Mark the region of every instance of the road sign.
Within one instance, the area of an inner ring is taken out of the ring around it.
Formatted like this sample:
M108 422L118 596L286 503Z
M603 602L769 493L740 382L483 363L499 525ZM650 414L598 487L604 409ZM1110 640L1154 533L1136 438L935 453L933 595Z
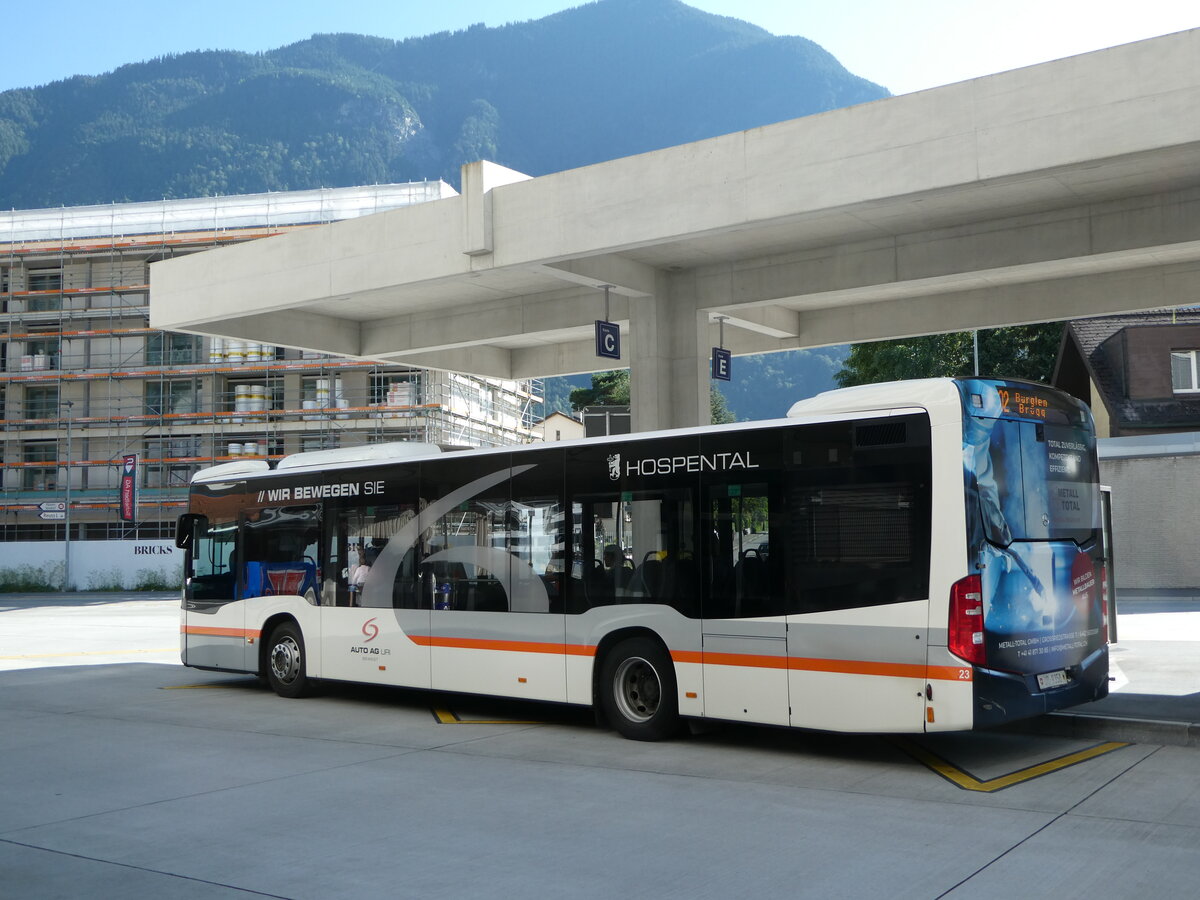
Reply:
M64 501L47 501L39 504L39 510L47 512L62 512L66 510L66 505Z
M65 511L44 511L39 513L40 518L44 520L65 520L66 516Z

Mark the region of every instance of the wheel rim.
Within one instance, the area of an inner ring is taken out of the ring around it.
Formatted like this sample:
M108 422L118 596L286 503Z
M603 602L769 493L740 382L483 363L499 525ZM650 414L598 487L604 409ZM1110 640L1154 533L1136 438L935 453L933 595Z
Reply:
M658 711L661 698L661 683L657 672L651 663L641 657L632 657L622 661L614 675L614 695L617 707L623 716L630 721L640 723L648 722Z
M299 673L301 664L301 651L298 643L292 636L286 635L277 640L271 652L270 662L272 673L279 683L290 684L295 681Z

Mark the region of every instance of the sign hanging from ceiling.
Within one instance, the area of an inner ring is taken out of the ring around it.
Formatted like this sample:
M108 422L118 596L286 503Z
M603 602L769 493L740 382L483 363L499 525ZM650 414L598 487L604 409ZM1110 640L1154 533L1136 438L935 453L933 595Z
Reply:
M617 323L599 320L595 320L595 329L596 356L604 358L621 359L620 344L620 331Z
M731 366L732 354L730 350L725 349L718 347L713 347L711 361L711 376L713 380L731 381Z

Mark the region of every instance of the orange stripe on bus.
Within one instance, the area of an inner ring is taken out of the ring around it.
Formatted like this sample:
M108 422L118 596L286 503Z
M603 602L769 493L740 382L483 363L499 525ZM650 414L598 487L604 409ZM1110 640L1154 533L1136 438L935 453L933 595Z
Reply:
M261 630L240 628L203 626L189 626L181 627L182 634L246 638L257 638L261 636Z
M556 654L574 656L595 656L596 646L557 643L465 638L409 634L410 641L422 646L447 648Z
M720 653L687 651L672 651L671 656L674 662L802 671L959 681L973 681L973 672L970 667L930 666L917 663L894 663L867 661L774 656L751 654Z

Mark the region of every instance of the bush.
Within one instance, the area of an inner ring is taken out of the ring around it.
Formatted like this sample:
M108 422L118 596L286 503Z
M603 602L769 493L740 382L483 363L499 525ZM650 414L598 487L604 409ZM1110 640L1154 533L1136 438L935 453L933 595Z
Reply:
M63 590L65 578L65 567L63 562L55 562L42 568L27 564L22 566L0 568L0 592L7 593L54 592Z
M123 577L118 567L106 570L100 570L89 573L86 591L120 591L125 590Z
M152 569L139 569L135 576L131 590L140 591L163 591L180 590L182 579L181 573L169 573L162 570Z
M180 577L157 569L144 568L139 570L131 577L124 576L118 568L94 572L90 575L87 590L94 591L158 591L177 590L180 586Z

